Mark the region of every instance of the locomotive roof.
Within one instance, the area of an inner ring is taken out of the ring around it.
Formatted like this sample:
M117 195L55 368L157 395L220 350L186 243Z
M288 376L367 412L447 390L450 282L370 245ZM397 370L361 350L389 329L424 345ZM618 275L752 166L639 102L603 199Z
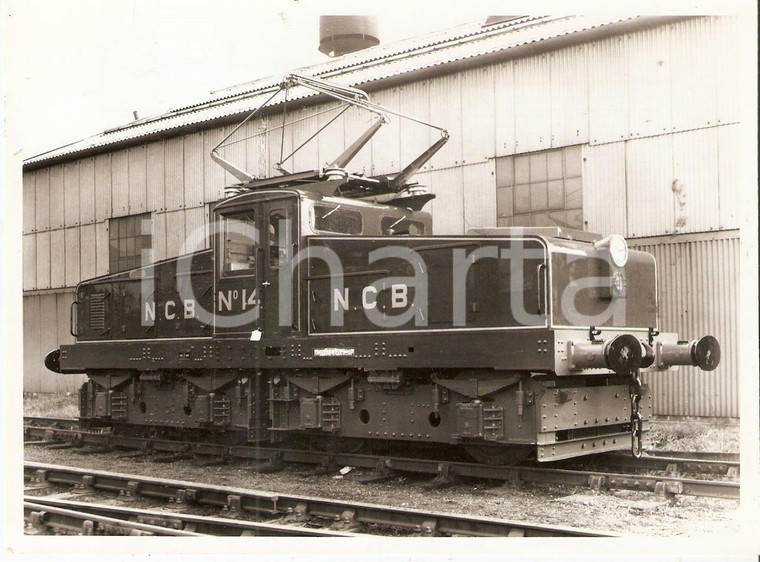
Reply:
M227 198L217 203L214 209L220 211L258 202L279 198L285 195L296 195L303 199L309 199L315 201L327 200L332 202L341 201L347 205L371 208L380 208L397 207L386 202L376 201L378 202L357 199L353 198L344 198L327 194L323 194L313 190L300 189L292 187L284 187L282 188L271 188L245 191L241 193Z
M593 243L603 239L600 234L555 226L553 227L493 227L473 228L468 230L468 234L487 236L507 236L519 234L533 236L539 236L547 238L554 238Z

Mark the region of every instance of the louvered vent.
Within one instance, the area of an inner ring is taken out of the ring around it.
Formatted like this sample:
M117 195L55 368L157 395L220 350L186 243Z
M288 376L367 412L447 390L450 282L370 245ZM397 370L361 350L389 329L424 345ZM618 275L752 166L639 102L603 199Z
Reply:
M105 293L95 293L91 295L89 324L91 330L105 330Z

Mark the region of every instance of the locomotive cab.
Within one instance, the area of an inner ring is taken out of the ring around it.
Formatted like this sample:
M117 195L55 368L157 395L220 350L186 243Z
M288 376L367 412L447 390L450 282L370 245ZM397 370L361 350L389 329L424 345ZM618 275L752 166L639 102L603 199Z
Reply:
M430 213L393 206L321 195L312 191L284 190L264 190L244 193L221 202L214 210L215 280L214 335L218 337L250 337L251 341L269 341L301 333L303 328L300 317L302 279L300 271L307 257L305 239L310 236L423 236L433 228ZM284 284L293 286L284 290Z

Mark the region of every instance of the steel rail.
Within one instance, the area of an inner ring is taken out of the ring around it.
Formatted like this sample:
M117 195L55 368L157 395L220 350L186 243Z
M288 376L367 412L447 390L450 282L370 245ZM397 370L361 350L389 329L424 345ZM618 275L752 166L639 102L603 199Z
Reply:
M658 470L675 475L686 472L721 475L725 475L738 478L740 467L740 462L733 460L718 460L691 458L684 458L672 456L655 456L643 455L640 459L618 453L605 453L600 456L602 461L607 465L644 470Z
M249 512L277 516L317 517L334 521L348 530L362 524L387 526L430 535L440 534L487 537L560 536L608 537L620 534L585 529L439 512L429 512L397 507L227 487L70 467L28 462L24 464L24 478L39 485L66 485L78 490L101 490L114 492L126 497L143 496L173 501L175 505L192 505L216 507L231 513Z
M664 450L660 451L644 451L648 456L679 458L685 460L695 460L700 461L709 460L729 462L734 462L738 463L740 459L740 455L737 453L711 452L705 452L701 451L693 452L669 451Z
M199 533L138 522L123 520L91 512L57 506L40 502L38 498L24 497L24 520L29 522L33 530L27 534L36 534L48 531L52 529L60 529L84 535L106 534L111 535L155 535L178 536L200 536Z
M120 527L150 532L154 534L176 534L176 533L158 532L157 529L180 531L187 536L209 535L216 536L268 536L349 537L356 536L355 533L310 528L294 525L284 525L266 522L242 521L235 519L142 509L53 498L24 496L25 517L29 519L31 512L53 514L58 511L77 513L76 517L92 521L92 516L121 521L126 524ZM45 516L36 518L44 525L55 525L56 521Z
M51 427L49 428L62 428L75 429L80 427L80 423L79 419L73 418L47 417L25 416L23 419L24 426Z
M668 476L610 473L606 472L525 466L495 466L472 463L442 461L438 460L310 451L209 443L163 440L61 429L40 428L28 426L24 428L25 437L35 436L42 437L52 443L53 437L62 437L78 444L95 444L108 447L122 447L146 451L180 454L194 454L267 462L275 466L284 463L320 464L326 466L350 466L388 472L396 471L429 474L444 479L457 476L513 482L531 482L561 484L602 489L624 489L654 492L661 495L686 495L732 499L739 499L739 482L697 480Z

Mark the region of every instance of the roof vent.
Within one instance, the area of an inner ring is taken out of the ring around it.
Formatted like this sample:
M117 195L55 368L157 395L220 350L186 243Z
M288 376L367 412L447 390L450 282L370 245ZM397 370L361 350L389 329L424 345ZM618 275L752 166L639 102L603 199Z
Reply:
M373 16L320 16L320 36L319 51L333 57L355 52L370 47L379 45L379 41L377 18Z

